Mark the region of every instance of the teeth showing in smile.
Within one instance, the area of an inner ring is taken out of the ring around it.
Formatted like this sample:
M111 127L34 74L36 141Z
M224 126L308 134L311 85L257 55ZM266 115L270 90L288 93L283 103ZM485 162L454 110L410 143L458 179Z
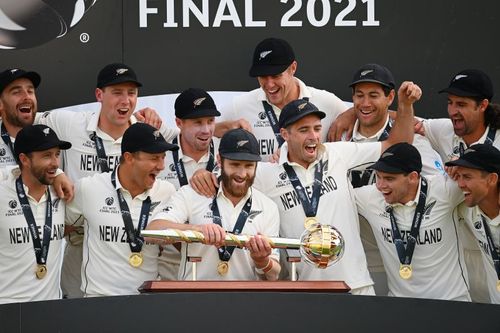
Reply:
M119 115L123 115L127 114L128 110L127 108L120 108L122 109L118 109L118 112L121 114Z
M19 110L20 112L25 113L30 113L31 111L31 105L29 104L22 104L24 105L20 105Z

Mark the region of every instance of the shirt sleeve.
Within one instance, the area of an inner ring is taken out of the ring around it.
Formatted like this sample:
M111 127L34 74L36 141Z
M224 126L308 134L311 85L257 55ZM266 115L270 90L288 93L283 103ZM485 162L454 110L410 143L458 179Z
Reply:
M190 208L189 210L190 203L194 204L194 199L192 199L190 194L194 192L189 185L185 185L178 190L175 194L170 197L166 206L160 211L154 214L151 220L165 220L177 223L188 223L190 216Z
M220 110L221 116L216 119L216 122L231 121L236 120L237 118L236 103L236 99L238 96L234 98L230 101L231 102L225 104Z
M84 203L86 199L84 195L85 189L84 191L85 183L85 178L82 178L75 183L75 191L74 198L71 202L66 204L66 212L65 223L68 225L78 226L82 226L84 221L84 217L83 213L84 209Z
M367 166L375 162L380 158L382 146L380 142L354 143L356 142L334 142L332 143L324 143L325 146L330 146L332 151L329 153L338 154L338 157L344 160L348 168L349 169L356 168L365 165Z
M435 150L443 156L442 152L443 152L444 148L441 143L445 141L444 135L448 133L452 134L454 133L451 121L448 119L427 119L423 121L423 125L425 133L425 136L429 141L433 149Z

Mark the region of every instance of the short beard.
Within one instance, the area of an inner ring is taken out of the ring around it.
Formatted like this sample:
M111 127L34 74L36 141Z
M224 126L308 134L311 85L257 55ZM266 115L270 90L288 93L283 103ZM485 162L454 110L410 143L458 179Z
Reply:
M246 179L245 184L245 186L241 189L235 189L231 187L231 181L232 177L231 177L225 173L224 169L222 167L221 172L221 178L224 190L226 191L232 196L240 198L244 196L245 196L248 191L249 188L253 185L255 177L255 173L253 177Z

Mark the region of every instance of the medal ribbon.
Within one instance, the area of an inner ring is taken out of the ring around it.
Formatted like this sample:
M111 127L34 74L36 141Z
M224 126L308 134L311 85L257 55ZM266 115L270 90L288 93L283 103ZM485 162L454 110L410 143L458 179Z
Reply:
M107 172L111 171L111 170L108 164L103 142L101 138L97 135L95 131L94 131L91 137L91 138L94 142L96 146L96 150L98 159L98 163L101 169L101 172Z
M496 134L496 130L492 127L490 125L488 132L486 139L485 138L484 144L491 145L493 145L495 138ZM465 146L463 142L460 142L459 145L459 149L460 157L463 156L463 155L465 151Z
M25 192L23 187L24 186L20 175L16 180L16 189L17 195L31 235L37 263L39 265L46 265L49 249L52 230L52 205L50 191L47 189L46 193L47 197L45 220L43 231L43 238L41 242L35 219Z
M250 196L245 203L240 212L232 232L233 234L238 235L240 234L244 226L249 215L250 210L252 203L252 196ZM223 246L218 249L219 253L218 253L220 260L225 262L229 261L236 246ZM211 208L213 216L213 223L217 224L222 227L221 217L217 202L217 193L213 199Z
M427 181L424 177L421 177L421 188L418 202L416 207L410 232L407 238L407 245L405 246L398 227L396 221L393 211L393 207L389 206L385 209L390 215L390 217L393 239L398 255L401 264L406 265L410 265L411 263L414 250L424 212L428 186Z
M323 165L326 165L327 161L319 161L315 167L314 176L314 181L312 187L312 191L311 198L309 198L296 173L294 169L288 163L284 163L283 166L294 189L298 196L299 200L301 203L306 217L316 217L317 211L319 204L323 175Z
M5 127L3 122L2 121L1 128L1 135L2 139L7 146L8 146L10 150L12 155L13 155L16 162L20 162L18 160L18 156L16 156L14 149L14 147L9 135Z
M354 170L350 171L351 183L354 188L358 188L367 185L373 184L375 179L375 174L373 169L369 168L363 170ZM378 139L379 142L384 141L388 138L390 130L392 129L392 122L390 118L384 130ZM355 142L352 138L350 142Z
M144 240L140 235L140 231L144 229L148 222L150 208L151 204L151 200L149 196L143 201L140 215L136 231L134 227L129 208L123 195L119 188L116 188L116 168L111 175L111 180L112 184L116 189L119 201L120 209L125 229L131 252L137 253L141 252Z
M188 184L187 174L186 174L184 166L182 160L179 159L178 151L173 149L172 153L173 157L174 165L177 175L179 183L181 187ZM212 172L214 168L215 164L214 153L214 147L213 142L211 139L209 149L209 159L207 163L206 170ZM177 145L178 141L176 137L172 143Z
M262 101L263 106L267 117L269 121L277 141L278 141L278 147L281 147L284 142L284 140L282 137L280 133L280 129L278 123L278 119L271 105L266 101Z
M498 252L494 244L492 236L491 231L487 222L485 218L482 214L481 216L486 235L487 240L495 270L497 274L498 281L500 281L500 257Z

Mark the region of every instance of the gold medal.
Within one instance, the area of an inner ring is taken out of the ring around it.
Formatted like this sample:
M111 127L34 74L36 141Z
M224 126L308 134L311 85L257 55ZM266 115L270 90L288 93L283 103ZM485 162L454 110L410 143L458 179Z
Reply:
M129 256L129 264L133 267L137 268L141 266L143 262L143 254L140 252L132 252Z
M412 270L411 265L402 265L404 264L400 265L399 274L401 278L407 280L411 278L412 274Z
M498 280L496 286L497 291L500 292L500 280Z
M217 266L217 270L218 274L222 276L226 275L229 269L229 265L227 261L221 261Z
M47 272L47 268L46 265L39 265L41 264L37 265L37 269L35 273L37 279L42 279L46 276Z
M317 224L318 222L316 218L317 217L306 217L305 222L304 220L304 225L306 229L310 229L313 225Z

